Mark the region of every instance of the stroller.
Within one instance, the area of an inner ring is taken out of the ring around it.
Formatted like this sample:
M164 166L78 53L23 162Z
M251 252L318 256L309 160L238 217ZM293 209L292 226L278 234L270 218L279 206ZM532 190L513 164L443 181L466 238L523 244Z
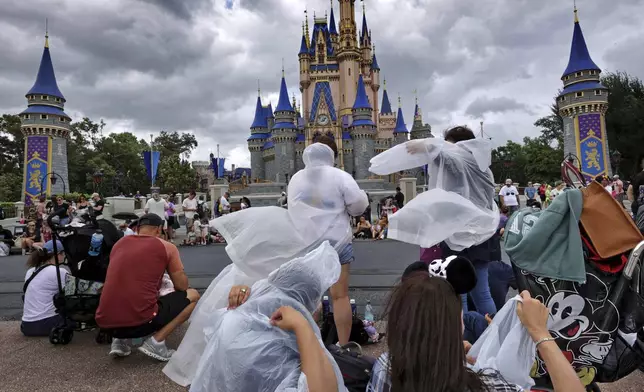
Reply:
M612 383L639 369L643 369L644 359L644 271L641 264L644 253L644 241L637 243L629 250L610 257L601 257L588 232L581 227L580 232L582 240L586 273L586 284L580 284L569 281L557 280L534 275L517 267L512 260L512 264L519 291L528 290L534 298L539 298L550 310L549 329L556 342L577 373L584 386L590 391L599 391L598 383ZM553 391L552 383L542 360L537 356L531 372L536 384L532 391ZM586 186L586 182L572 162L563 162L562 174L568 185ZM621 224L630 225L625 216ZM610 231L616 227L604 227Z
M120 232L112 222L102 219L96 220L92 215L86 225L78 227L58 225L54 220L48 217L48 223L51 229L53 239L59 239L65 248L66 262L70 270L64 282L60 279L60 266L56 263L59 293L54 296L54 305L58 313L62 315L64 320L64 324L51 329L49 338L51 343L65 345L71 342L74 331L82 331L91 330L97 327L94 317L99 304L102 287L106 277L110 253L113 246L122 236ZM94 233L103 233L103 239L100 251L98 256L89 256L90 244ZM100 330L95 340L100 344L109 343L109 335ZM56 244L54 240L54 249L56 252Z

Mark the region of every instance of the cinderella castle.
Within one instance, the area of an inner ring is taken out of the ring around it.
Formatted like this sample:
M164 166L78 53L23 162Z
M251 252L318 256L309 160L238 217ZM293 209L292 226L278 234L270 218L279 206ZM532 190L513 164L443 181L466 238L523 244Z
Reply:
M315 141L319 135L327 135L335 139L340 154L335 165L351 174L358 180L366 180L372 177L368 170L370 159L384 150L413 138L433 137L430 126L422 122L421 110L416 102L412 130L407 129L399 99L397 112L393 110L386 88L386 82L381 83L380 69L363 5L361 30L358 35L356 20L355 0L339 0L339 22L337 26L333 5L328 16L313 18L313 30L309 28L308 15L303 25L299 54L299 87L301 94L301 108L297 107L295 97L290 102L286 82L283 74L277 106L273 109L272 104L264 105L258 96L248 144L251 157L251 171L253 179L282 183L304 166L302 156L304 148ZM419 169L411 176L417 176L420 182L424 170Z

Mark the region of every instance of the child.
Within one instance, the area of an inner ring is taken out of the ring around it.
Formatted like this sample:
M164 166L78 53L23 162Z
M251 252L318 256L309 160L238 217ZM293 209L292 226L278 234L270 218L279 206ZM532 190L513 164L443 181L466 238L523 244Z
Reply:
M204 217L201 221L201 239L202 245L206 245L208 243L207 239L208 239L209 224L208 220Z
M193 244L201 244L201 223L200 219L199 214L195 214L193 218L194 220L193 227L193 231L189 234L191 234L191 239L190 243Z

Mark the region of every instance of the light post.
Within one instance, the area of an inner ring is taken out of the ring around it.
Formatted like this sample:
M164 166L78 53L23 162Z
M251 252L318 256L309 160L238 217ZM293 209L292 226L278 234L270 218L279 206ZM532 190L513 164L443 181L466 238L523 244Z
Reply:
M613 168L614 174L619 174L619 168L621 161L621 154L618 150L614 150L611 154L611 161Z
M66 185L64 179L60 174L53 172L48 172L41 180L41 196L46 193L45 192L44 182L51 174L50 181L52 185L56 184L58 178L60 178L63 186L63 197L66 193Z
M92 175L94 187L94 192L98 192L100 188L100 184L102 183L103 177L104 176L102 170L98 170L96 171L95 171L93 175Z

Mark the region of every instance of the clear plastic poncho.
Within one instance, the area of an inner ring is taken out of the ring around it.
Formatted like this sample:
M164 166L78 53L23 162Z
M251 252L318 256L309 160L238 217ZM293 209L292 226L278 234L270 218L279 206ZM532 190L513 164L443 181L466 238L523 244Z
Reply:
M214 311L228 306L228 293L234 285L252 285L285 263L305 254L328 240L336 251L341 252L353 239L348 215L361 215L368 206L368 198L349 174L333 167L334 159L332 150L326 145L315 143L305 149L303 158L306 168L293 175L288 188L288 209L275 206L267 207L253 207L222 216L210 222L211 227L218 231L227 241L226 251L232 261L213 281L201 298L192 314L189 327L179 347L162 371L178 385L187 386L192 382L199 358L205 347L204 328L209 327L209 317Z
M195 378L190 388L190 392L245 391L262 392L285 391L308 391L306 377L301 371L301 363L295 333L286 332L270 324L270 316L282 306L291 306L305 316L314 331L336 374L336 380L327 380L338 384L338 391L346 391L341 373L333 358L323 345L318 328L311 315L316 309L323 294L340 277L340 267L337 252L326 242L302 258L295 259L281 266L267 277L253 285L249 299L246 303L233 310L220 309L211 314L205 331L208 343L199 363Z
M499 219L498 209L494 201L495 191L494 179L489 167L491 163L491 146L488 141L481 139L473 139L452 144L441 139L428 138L426 139L414 140L398 145L372 158L370 171L379 175L385 175L413 168L428 166L428 190L419 194L393 215L389 217L388 237L394 239L428 248L444 241L453 251L459 251L482 243L491 237L497 230Z

